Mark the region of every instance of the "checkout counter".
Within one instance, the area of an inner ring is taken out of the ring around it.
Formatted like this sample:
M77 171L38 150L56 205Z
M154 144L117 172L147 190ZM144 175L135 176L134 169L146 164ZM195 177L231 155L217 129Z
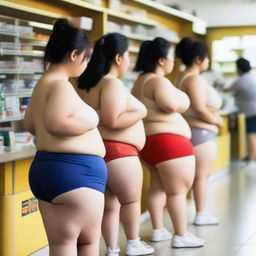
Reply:
M35 154L35 147L31 146L24 146L26 147L15 148L11 150L10 148L0 153L0 256L26 256L34 252L47 245L47 240L38 207L38 202L29 189L28 176L29 167Z

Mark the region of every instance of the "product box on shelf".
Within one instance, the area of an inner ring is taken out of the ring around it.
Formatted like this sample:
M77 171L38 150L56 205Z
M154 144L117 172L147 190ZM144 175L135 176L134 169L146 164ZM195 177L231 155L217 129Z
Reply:
M75 26L85 30L92 30L93 23L93 19L88 17L73 17L72 20L72 24Z
M3 142L4 146L12 147L16 145L14 133L11 128L12 127L0 127L0 136L4 137L3 138Z

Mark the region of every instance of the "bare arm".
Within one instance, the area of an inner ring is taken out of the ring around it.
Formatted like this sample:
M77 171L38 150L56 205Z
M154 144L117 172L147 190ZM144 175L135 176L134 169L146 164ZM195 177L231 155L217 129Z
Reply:
M45 107L43 116L44 122L45 127L48 132L53 134L57 136L76 136L84 133L95 128L96 128L95 119L91 122L86 119L82 116L76 115L78 112L81 106L75 91L68 81L63 85L63 81L58 84L55 84L49 96ZM85 111L84 115L87 114ZM90 115L89 111L88 115Z
M187 80L187 84L189 81L189 85L185 87L188 94L191 102L191 107L198 115L201 120L207 122L205 123L213 124L219 126L223 125L223 121L220 115L216 112L215 113L211 112L209 108L207 106L207 89L204 85L202 80L197 76L193 76Z
M160 77L156 77L150 80L152 82L158 85L156 87L155 85L154 96L155 100L158 105L163 111L168 113L177 112L181 113L185 111L189 106L189 99L185 93L184 93L173 86L170 81L166 78Z
M24 129L29 132L33 135L35 135L35 128L34 123L32 118L30 109L30 105L29 105L26 111L24 118Z
M101 104L101 117L104 124L111 129L121 129L129 127L136 123L140 120L145 117L146 111L143 105L139 102L131 95L126 90L120 80L112 79L106 83L102 92L100 106ZM136 104L132 104L131 100L132 101L137 103Z

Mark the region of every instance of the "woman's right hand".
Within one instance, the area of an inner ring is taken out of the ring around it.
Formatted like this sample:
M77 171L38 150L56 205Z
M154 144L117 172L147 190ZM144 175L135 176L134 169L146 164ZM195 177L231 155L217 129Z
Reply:
M87 123L89 128L91 129L95 129L97 126L99 122L99 117L94 109L93 109L88 105L83 102L82 103L79 107L79 109L72 114L73 116L74 117L79 119L82 120Z
M217 113L216 114L216 125L219 127L223 126L224 122L223 118Z
M147 110L143 103L142 103L136 98L131 94L129 93L127 100L127 111L134 111L141 112L141 114L142 118L146 117L147 113Z

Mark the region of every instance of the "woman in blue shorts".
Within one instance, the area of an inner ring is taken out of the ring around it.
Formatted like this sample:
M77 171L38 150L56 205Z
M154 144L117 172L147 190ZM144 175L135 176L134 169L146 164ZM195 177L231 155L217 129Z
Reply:
M36 136L36 144L37 152L30 169L29 178L30 186L32 191L39 201L39 206L48 239L51 256L75 256L79 255L90 256L99 254L99 245L100 231L104 205L104 195L107 176L107 170L103 158L105 154L105 148L97 128L98 120L97 113L80 99L69 80L72 77L78 77L86 68L90 50L88 39L83 31L72 26L64 18L56 21L45 51L45 63L47 68L35 87L25 118L25 128Z

